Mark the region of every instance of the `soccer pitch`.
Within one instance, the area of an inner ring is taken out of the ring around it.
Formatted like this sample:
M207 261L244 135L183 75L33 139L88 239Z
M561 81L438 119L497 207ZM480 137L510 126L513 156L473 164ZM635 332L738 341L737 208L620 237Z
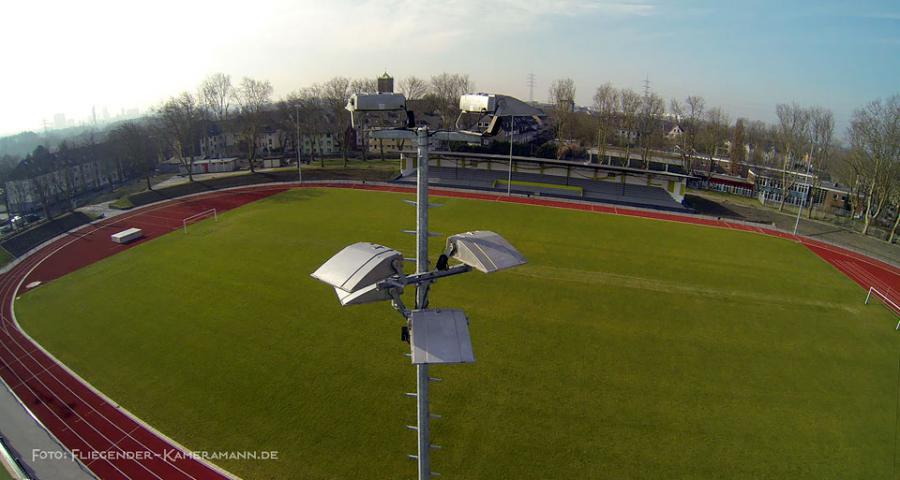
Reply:
M433 367L432 411L443 416L432 423L434 470L449 478L888 478L895 457L895 417L900 343L888 310L863 306L864 291L800 244L750 233L658 221L531 206L440 197L431 215L431 229L445 235L486 228L502 234L530 260L526 266L488 276L476 272L434 284L431 307L463 308L470 318L476 364ZM204 222L140 245L28 292L16 304L17 317L27 332L86 380L153 426L194 451L279 451L277 460L223 460L216 463L244 478L413 478L416 464L405 457L415 451L415 400L403 394L415 390L415 375L400 339L401 317L386 304L341 308L331 289L308 274L348 243L371 240L414 255L414 237L400 232L414 227L415 210L399 201L412 195L354 191L305 189L286 192L219 215L219 222ZM443 237L432 240L431 253L441 251Z

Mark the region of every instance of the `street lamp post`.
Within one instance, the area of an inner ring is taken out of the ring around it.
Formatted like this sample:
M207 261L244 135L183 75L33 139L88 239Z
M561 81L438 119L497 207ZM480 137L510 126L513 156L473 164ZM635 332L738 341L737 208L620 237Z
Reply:
M302 183L301 158L300 128L299 121L300 123L299 110L299 104L295 105L296 109L295 125L296 127L296 137L297 141L296 144L298 167L298 183Z
M810 178L811 167L812 159L812 152L808 159L808 164L806 176L807 176L808 188L805 196L801 199L800 204L798 207L798 211L793 232L794 235L797 235L799 225L800 217L804 207L806 199L812 194L812 182ZM786 191L782 194L787 195Z

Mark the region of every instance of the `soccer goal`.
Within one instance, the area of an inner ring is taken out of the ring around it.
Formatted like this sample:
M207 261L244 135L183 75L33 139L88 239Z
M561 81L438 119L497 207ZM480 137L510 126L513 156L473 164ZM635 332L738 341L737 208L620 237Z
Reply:
M217 210L213 208L213 209L206 210L185 218L183 220L183 229L184 233L187 233L187 228L189 224L192 224L211 217L217 222Z
M865 300L864 304L869 304L873 294L878 298L885 307L893 311L896 315L900 316L900 306L899 306L889 298L873 287L870 287ZM896 325L895 330L900 330L900 322Z

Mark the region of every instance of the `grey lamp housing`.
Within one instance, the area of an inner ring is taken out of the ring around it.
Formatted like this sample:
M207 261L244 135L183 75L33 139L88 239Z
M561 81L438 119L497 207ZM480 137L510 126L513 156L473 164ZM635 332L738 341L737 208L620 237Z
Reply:
M448 236L446 253L449 257L484 273L491 273L501 270L525 264L528 260L500 235L491 231L474 231Z
M366 112L374 114L389 112L404 112L403 118L405 119L410 115L406 108L406 99L404 95L399 93L361 93L359 94L353 94L349 99L345 107L351 114L351 126L356 127L360 124L361 118L359 115L365 116Z
M368 242L358 242L346 247L333 256L315 271L311 276L337 289L350 294L364 288L372 286L381 281L397 275L403 277L403 270L402 265L403 257L401 253L388 247Z

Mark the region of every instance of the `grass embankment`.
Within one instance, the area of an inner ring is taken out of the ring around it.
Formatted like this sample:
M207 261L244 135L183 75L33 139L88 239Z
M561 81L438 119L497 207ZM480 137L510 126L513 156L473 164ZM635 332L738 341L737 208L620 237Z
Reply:
M496 229L521 250L530 262L518 269L486 276L476 272L441 281L432 288L432 307L461 307L469 314L477 364L433 368L432 411L444 417L433 422L434 469L454 478L887 478L891 473L894 446L898 341L892 316L879 306L863 306L861 289L799 244L749 233L529 206L441 198L442 208L433 210L431 229L448 234L477 229ZM385 244L412 255L415 239L400 232L414 222L414 211L399 202L405 195L335 190L291 191L220 215L218 223L198 223L187 236L179 231L126 251L29 292L17 302L18 318L29 333L81 375L155 427L196 450L279 450L278 461L225 461L220 465L245 478L413 478L415 433L404 428L415 421L415 402L402 393L414 390L414 374L399 338L401 319L386 303L340 308L331 288L310 278L308 274L343 246L363 239ZM442 239L434 238L431 252L442 249Z
M14 256L3 248L0 248L0 267L2 267L6 265L14 259Z
M109 203L109 207L112 208L122 210L127 210L133 208L133 204L128 196L126 196Z

